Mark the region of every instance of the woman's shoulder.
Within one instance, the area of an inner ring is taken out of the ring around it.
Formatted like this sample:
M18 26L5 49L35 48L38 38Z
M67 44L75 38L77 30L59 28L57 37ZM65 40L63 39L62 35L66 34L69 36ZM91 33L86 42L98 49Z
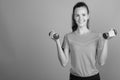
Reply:
M98 39L102 37L102 33L93 31L91 31L91 35L95 38Z
M74 34L73 32L69 32L64 35L64 36L68 37Z
M93 35L100 36L102 36L103 33L101 32L91 31Z
M69 40L73 39L74 35L74 32L69 32L65 34L64 37L65 38Z

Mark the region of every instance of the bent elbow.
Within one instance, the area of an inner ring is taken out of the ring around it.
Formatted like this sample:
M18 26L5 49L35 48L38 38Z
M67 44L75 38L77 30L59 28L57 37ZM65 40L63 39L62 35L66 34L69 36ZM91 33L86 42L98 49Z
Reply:
M68 61L67 61L63 63L62 66L65 68L67 65Z
M101 66L103 66L105 63L105 61L100 61L98 64Z
M62 64L62 67L65 68L67 64Z
M102 66L106 63L101 63L100 66Z

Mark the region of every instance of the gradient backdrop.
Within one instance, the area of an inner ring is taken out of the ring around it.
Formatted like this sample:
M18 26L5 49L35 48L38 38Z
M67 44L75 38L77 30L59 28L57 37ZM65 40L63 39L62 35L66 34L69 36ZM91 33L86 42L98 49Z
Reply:
M72 9L76 2L81 1L79 0L0 0L0 80L69 80L69 76L70 62L65 69L60 64L57 55L57 51L56 47L55 42L50 39L47 33L53 29L60 34L61 38L60 37L61 44L63 39L64 34L71 31L71 19ZM90 26L91 30L93 30L97 32L105 32L109 30L109 29L113 27L117 29L120 32L120 0L86 0L84 1L88 4L90 11ZM120 38L119 33L117 37L110 40L109 43L108 58L105 65L100 68L99 67L102 80L119 80L120 78Z

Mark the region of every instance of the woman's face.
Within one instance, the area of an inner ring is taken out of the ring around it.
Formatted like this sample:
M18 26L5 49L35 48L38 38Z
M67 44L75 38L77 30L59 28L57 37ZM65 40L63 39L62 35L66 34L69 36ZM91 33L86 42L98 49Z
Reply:
M76 7L74 14L74 18L76 22L76 24L80 27L88 25L87 24L87 20L89 19L89 15L86 8L84 7L78 7L77 9Z

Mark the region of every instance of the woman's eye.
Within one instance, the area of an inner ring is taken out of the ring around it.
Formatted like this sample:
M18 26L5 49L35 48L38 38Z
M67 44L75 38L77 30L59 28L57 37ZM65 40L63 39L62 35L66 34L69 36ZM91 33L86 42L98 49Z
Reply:
M76 17L79 17L79 15L76 15Z

